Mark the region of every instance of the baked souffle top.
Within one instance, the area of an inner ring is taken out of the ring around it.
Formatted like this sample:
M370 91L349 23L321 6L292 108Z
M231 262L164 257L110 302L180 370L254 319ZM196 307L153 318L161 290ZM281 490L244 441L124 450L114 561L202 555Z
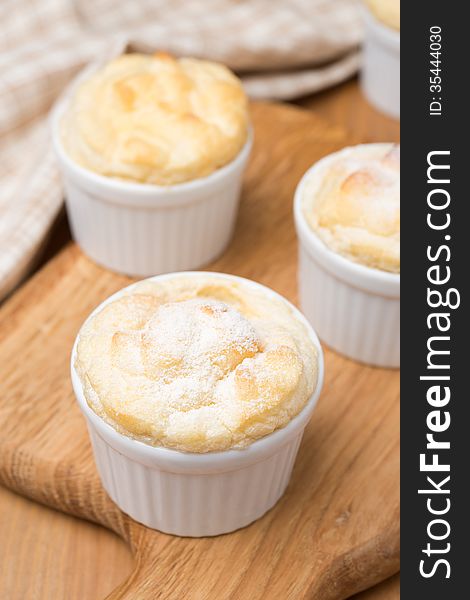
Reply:
M243 447L285 425L303 408L313 392L317 381L317 352L306 328L286 302L242 280L206 274L194 277L182 274L158 281L146 280L130 287L89 319L81 329L77 345L75 364L89 406L119 432L152 445L199 453Z
M367 266L395 273L400 273L400 149L398 145L388 144L366 144L344 149L329 156L309 172L305 181L302 197L302 206L304 215L309 225L329 248L349 259Z
M400 0L366 0L366 3L371 11L377 19L387 26L398 31L400 30Z
M223 65L191 58L177 59L167 54L159 53L153 55L133 54L122 55L95 72L75 89L61 123L62 144L70 157L80 165L102 175L144 183L170 185L185 182L206 176L233 160L245 144L248 132L248 115L247 100L239 79Z

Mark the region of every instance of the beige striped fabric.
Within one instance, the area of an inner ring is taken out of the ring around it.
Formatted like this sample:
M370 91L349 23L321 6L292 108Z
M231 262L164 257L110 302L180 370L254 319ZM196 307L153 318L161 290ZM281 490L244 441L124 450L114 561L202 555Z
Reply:
M352 75L358 68L358 52L362 31L356 0L1 0L0 7L0 279L0 299L10 292L27 272L38 253L62 204L63 193L49 138L47 114L54 101L74 75L88 63L98 58L105 60L126 50L149 52L158 49L181 55L190 55L224 62L241 76L250 96L256 98L290 99L328 87Z

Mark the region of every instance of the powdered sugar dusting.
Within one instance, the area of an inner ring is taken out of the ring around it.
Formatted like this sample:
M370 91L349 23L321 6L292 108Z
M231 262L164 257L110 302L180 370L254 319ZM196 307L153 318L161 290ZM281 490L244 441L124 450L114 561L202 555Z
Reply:
M213 390L218 381L234 369L246 358L254 356L260 348L260 341L252 325L237 311L221 302L203 299L191 299L185 301L163 304L158 307L139 335L134 337L128 349L130 366L135 361L135 346L139 345L144 375L152 380L157 394L164 397L169 406L174 410L187 411L213 402ZM121 356L119 367L123 368L123 361Z

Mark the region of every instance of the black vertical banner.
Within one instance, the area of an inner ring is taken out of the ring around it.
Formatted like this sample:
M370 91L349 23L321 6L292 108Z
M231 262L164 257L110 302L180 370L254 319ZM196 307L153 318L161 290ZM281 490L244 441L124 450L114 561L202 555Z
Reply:
M467 43L470 33L463 11L466 4L429 0L423 3L403 2L401 21L401 131L402 153L401 213L402 217L401 300L402 345L401 354L401 490L402 508L401 597L405 599L459 599L470 596L467 586L470 569L468 562L469 523L470 453L470 399L464 382L470 370L469 319L468 307L470 268L470 154L468 111Z

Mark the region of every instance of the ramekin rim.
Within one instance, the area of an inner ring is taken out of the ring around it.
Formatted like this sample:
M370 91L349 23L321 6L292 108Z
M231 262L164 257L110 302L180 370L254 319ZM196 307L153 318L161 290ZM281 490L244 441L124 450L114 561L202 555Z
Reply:
M393 273L365 265L347 258L329 248L307 222L302 206L303 192L305 186L312 173L339 153L355 148L373 145L368 143L348 146L321 158L308 168L298 183L294 195L294 216L297 232L301 242L307 245L307 249L319 259L323 258L322 263L325 267L325 261L334 275L341 278L345 274L358 278L357 287L364 287L359 284L363 283L365 288L368 283L374 286L382 285L388 289L392 287L400 288L400 273Z
M274 452L290 440L293 435L306 426L317 403L322 390L324 379L324 356L320 341L313 327L299 309L279 293L260 283L246 278L230 274L206 271L186 271L157 275L131 284L119 290L107 298L92 310L81 326L74 341L70 361L72 383L76 399L87 420L91 420L100 435L104 432L105 437L111 437L120 448L124 446L128 449L130 454L141 454L143 458L155 458L157 466L161 462L174 467L179 470L189 462L198 463L196 467L211 469L223 463L227 470L239 468L240 462L251 464ZM296 415L284 426L252 442L244 448L231 448L226 450L200 453L186 452L160 446L153 446L119 432L95 412L88 404L84 395L82 384L74 365L77 345L81 329L90 318L109 303L142 281L169 279L181 275L186 277L211 276L234 279L258 288L287 304L294 314L304 325L317 352L317 378L314 390L300 412Z

